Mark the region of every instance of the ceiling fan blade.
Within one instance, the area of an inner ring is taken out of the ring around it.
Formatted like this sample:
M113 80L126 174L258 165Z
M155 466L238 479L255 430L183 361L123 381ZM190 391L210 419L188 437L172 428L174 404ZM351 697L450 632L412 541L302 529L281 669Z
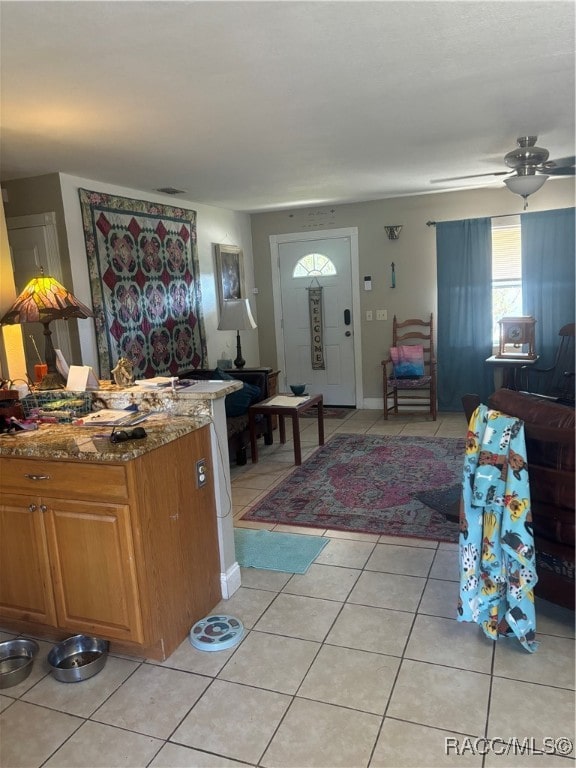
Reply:
M503 171L486 173L472 175L453 177L444 178L440 179L434 179L430 180L430 183L438 183L454 181L468 179L484 177L491 176L497 176L508 175L513 172L511 170L507 171Z
M545 173L549 175L562 176L566 176L575 175L575 170L574 166L570 167L566 166L564 167L560 167L548 169L545 170Z
M551 175L567 176L575 174L575 166L576 158L574 156L570 157L559 158L548 163L543 164L543 173Z
M574 166L576 160L576 156L566 156L568 157L557 158L553 160L549 161L553 166L564 167L569 167ZM547 166L547 163L543 164Z

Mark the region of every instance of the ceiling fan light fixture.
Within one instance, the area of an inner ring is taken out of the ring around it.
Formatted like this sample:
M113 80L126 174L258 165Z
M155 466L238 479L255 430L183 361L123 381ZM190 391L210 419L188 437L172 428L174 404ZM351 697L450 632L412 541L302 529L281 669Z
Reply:
M524 200L524 211L528 206L528 197L540 189L549 177L547 174L533 174L529 175L515 175L503 180L510 191L521 196Z
M504 180L504 182L510 191L525 198L539 190L544 184L549 177L544 174L532 175L514 175Z

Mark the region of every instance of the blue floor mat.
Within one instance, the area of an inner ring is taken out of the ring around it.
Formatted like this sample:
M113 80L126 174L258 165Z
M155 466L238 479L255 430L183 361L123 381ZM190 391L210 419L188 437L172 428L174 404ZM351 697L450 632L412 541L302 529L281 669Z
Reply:
M234 534L235 538L236 558L240 566L294 573L305 573L321 551L328 543L329 539L322 536L280 533L253 529L235 528Z

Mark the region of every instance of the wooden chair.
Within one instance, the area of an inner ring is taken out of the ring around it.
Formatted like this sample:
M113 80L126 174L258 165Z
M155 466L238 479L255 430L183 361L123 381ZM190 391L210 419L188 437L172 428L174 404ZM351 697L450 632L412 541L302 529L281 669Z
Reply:
M522 379L525 389L530 393L552 398L573 405L575 401L575 324L571 323L563 326L559 331L560 342L556 352L554 363L548 368L527 367L522 369Z
M392 351L388 359L382 361L383 376L384 418L388 420L388 414L392 412L397 415L399 406L417 404L428 405L429 413L435 422L437 415L437 394L436 363L434 347L434 336L433 315L431 312L429 320L411 319L399 322L395 314L393 321L393 328L392 349L417 345L422 346L423 350L423 374L406 377L398 377L393 364ZM399 392L402 401L399 405ZM392 405L388 404L392 397Z

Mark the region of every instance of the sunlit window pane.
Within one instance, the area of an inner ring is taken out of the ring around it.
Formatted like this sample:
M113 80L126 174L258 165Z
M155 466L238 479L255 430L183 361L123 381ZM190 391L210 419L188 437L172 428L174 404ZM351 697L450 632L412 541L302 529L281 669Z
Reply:
M499 345L499 328L498 321L503 317L514 317L523 315L522 298L521 243L521 230L519 221L508 219L509 224L503 225L493 221L492 234L492 339L494 347Z
M325 255L318 253L311 253L300 258L293 271L293 278L303 277L324 276L332 276L338 273L332 261Z

